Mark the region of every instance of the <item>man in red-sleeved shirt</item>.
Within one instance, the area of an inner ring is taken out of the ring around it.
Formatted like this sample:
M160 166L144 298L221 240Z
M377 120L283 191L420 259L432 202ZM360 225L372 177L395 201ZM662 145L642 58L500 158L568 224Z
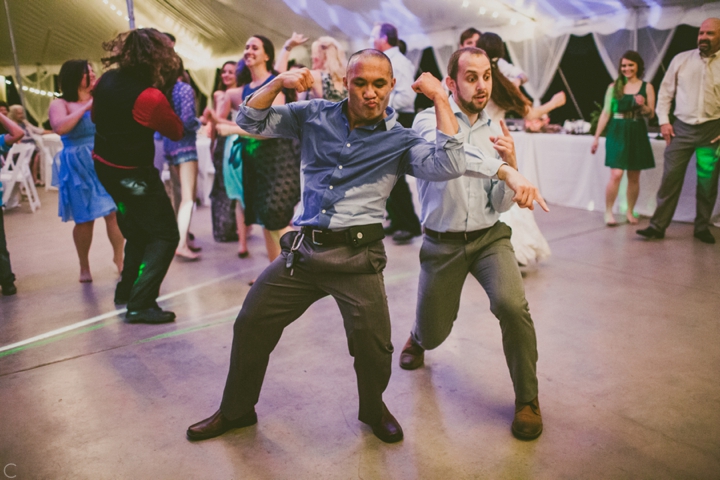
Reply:
M126 322L131 323L162 323L174 321L175 313L161 310L156 301L161 284L173 258L179 241L178 228L173 209L157 170L153 165L154 153L153 133L157 131L172 140L179 140L184 132L182 123L161 91L156 87L176 78L179 62L165 35L153 29L138 29L121 35L103 46L112 56L103 60L106 66L117 64L119 68L107 71L95 85L92 115L96 128L94 152L95 168L101 182L118 206L118 223L126 241L123 271L115 293L115 304L127 304Z

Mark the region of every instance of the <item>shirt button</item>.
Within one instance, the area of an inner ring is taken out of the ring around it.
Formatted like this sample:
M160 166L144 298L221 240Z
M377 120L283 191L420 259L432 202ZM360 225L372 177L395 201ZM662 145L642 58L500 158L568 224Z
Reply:
M343 169L343 166L341 165L337 168L342 169Z
M332 190L333 188L332 184L330 187L329 185L329 189Z
M347 147L351 147L351 144L349 143L346 144Z
M326 211L324 208L322 211L321 209L321 213L325 214L326 212Z

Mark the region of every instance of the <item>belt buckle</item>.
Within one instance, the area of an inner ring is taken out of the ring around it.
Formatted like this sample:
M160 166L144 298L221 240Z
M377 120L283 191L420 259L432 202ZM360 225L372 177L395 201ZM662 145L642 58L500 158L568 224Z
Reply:
M323 243L316 241L315 236L316 233L318 233L322 234L322 230L318 230L314 229L311 232L311 240L314 245L322 246L324 244Z

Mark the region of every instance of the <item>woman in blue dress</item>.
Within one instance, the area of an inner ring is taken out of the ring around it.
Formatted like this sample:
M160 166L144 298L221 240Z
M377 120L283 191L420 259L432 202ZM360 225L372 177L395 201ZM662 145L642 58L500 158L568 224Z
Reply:
M113 200L101 184L94 169L92 154L94 143L95 127L91 118L92 98L91 91L95 81L95 75L91 66L86 60L69 60L62 65L59 75L59 82L62 96L51 103L49 110L49 118L53 131L61 136L63 148L57 155L53 163L53 185L59 189L58 199L59 215L64 222L73 220L75 224L73 236L80 263L80 282L87 283L92 281L89 264L89 251L92 241L94 222L96 218L105 217L107 232L114 251L113 261L120 273L123 265L123 250L124 240L118 226L115 212L116 208Z

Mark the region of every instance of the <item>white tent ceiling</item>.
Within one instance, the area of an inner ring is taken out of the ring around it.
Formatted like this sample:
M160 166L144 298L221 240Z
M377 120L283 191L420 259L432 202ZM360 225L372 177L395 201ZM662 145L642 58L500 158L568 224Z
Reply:
M278 46L295 30L312 38L329 33L354 48L366 47L372 25L380 20L395 23L411 49L454 44L461 31L470 26L498 32L507 40L520 40L535 36L594 32L607 33L620 29L651 25L657 28L669 28L681 23L696 25L709 16L720 16L720 2L696 0L134 0L137 25L150 26L173 33L178 37L177 49L190 68L214 67L221 59L238 57L245 41L252 34L259 33L270 37ZM39 64L53 71L64 61L73 58L88 58L96 61L102 56L101 43L128 28L125 0L8 0L20 63L29 74ZM12 58L5 9L0 8L0 73L12 75Z

